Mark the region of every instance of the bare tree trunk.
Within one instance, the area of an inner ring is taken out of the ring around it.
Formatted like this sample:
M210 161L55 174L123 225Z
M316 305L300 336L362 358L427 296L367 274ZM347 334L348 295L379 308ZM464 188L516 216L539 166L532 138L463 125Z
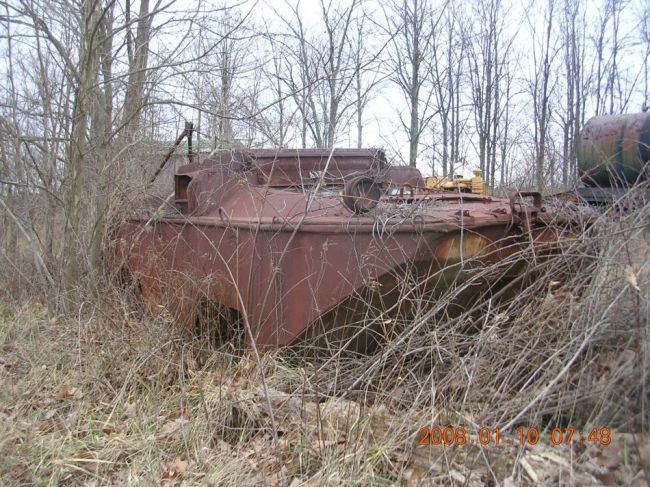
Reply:
M143 106L145 81L147 72L151 27L154 15L150 13L149 0L141 0L139 10L135 40L133 41L130 24L130 12L131 0L126 0L126 18L127 48L129 59L129 72L124 103L122 122L123 128L123 135L127 142L132 142L136 136L140 126L140 112Z
M650 4L646 4L642 14L645 21L641 23L641 45L644 46L643 53L643 102L642 109L645 110L650 106L650 19Z
M96 102L96 107L94 111L92 138L94 145L94 160L98 174L97 194L95 200L96 219L90 243L90 257L93 268L99 271L101 264L102 250L106 229L106 219L109 208L109 202L115 188L114 180L115 176L114 165L112 164L110 151L111 145L113 114L113 91L112 78L113 48L112 44L113 14L113 3L110 3L99 20L97 45L102 83L97 85L95 98Z
M67 214L65 229L65 261L64 286L67 291L72 291L77 284L80 276L80 270L85 253L82 241L81 228L84 173L89 156L88 132L93 102L94 89L97 78L98 58L98 52L94 40L95 30L101 11L97 2L84 2L82 9L83 18L80 31L80 48L77 87L75 91L75 95L67 170L67 178L69 182L67 193Z
M350 44L351 55L353 59L354 77L354 100L357 132L356 143L358 148L363 148L364 111L370 99L372 92L379 82L379 75L377 62L379 57L379 52L370 52L367 48L365 39L369 34L365 28L365 23L366 17L363 16L355 21L355 28L352 34Z
M609 18L609 7L606 5L602 13L598 32L598 36L595 41L596 57L596 66L595 93L596 97L595 108L596 114L604 114L605 110L606 96L603 92L603 79L605 75L606 65L605 57L606 35L607 25ZM610 0L606 0L608 5Z
M455 31L454 14L448 14L446 18L447 30L443 43L442 38L437 36L435 32L432 33L431 50L432 63L429 69L437 106L438 115L437 119L440 125L442 138L440 142L441 150L436 149L436 140L432 144L434 152L441 154L441 174L445 176L449 175L450 157L450 142L452 134L452 112L455 95L453 90L454 86L452 73L453 69L453 42ZM446 53L444 60L440 54Z
M577 61L578 53L578 44L576 19L579 12L579 0L565 0L563 21L564 43L564 51L565 111L562 123L562 185L567 186L571 177L575 154L575 146L574 141L577 135L576 128L576 120L579 112L578 87L579 72L577 73L578 65Z
M422 56L420 48L420 40L422 33L423 16L418 5L419 0L413 0L413 11L410 27L406 27L412 29L412 35L411 44L412 54L410 66L411 72L411 81L409 97L410 109L409 151L409 165L415 167L417 163L418 150L419 146L419 136L421 132L419 113L419 94L421 86L420 75L420 67L422 60Z
M227 38L222 41L222 47L220 59L221 63L220 70L220 95L218 107L219 118L218 123L218 136L220 143L220 147L224 149L232 147L233 143L232 125L230 119L232 114L230 109L231 101L232 67L231 53L228 47L229 42Z
M535 71L531 93L533 98L535 157L535 180L538 190L542 191L545 186L545 167L550 117L551 75L551 61L556 53L551 51L551 42L552 38L555 0L548 0L545 12L545 28L541 42L542 46L541 54L534 50ZM553 184L554 162L551 158L549 171L551 178L551 184ZM538 60L538 54L542 56Z
M434 14L427 0L403 0L391 4L390 11L386 13L386 20L389 26L389 34L391 38L392 51L391 56L391 76L394 83L399 87L402 92L408 107L408 121L401 120L409 142L409 151L408 162L410 166L416 166L419 149L421 135L428 125L432 117L432 108L429 102L432 92L429 93L429 98L422 103L420 99L422 87L429 81L430 70L423 69L424 54L428 52L433 32L437 27L443 17L440 13ZM431 22L427 22L427 18L436 18Z
M13 35L11 29L11 25L7 20L7 55L6 59L9 90L9 96L11 119L11 132L18 131L18 127L17 92L14 79ZM8 253L11 258L16 258L18 246L18 229L15 222L9 217L8 213L3 212L4 218L4 228L7 233L6 241ZM9 174L12 168L17 176L21 176L22 168L19 162L20 146L16 136L12 132L11 136L15 160L13 164L10 163L10 156L6 154L3 146L3 160L5 167L5 173ZM9 201L15 200L15 191L13 186L8 186L6 196ZM5 11L8 20L10 17L9 5L5 5ZM0 193L0 197L4 196Z
M506 77L505 110L503 120L501 126L501 132L499 136L501 163L500 167L501 171L500 176L500 184L502 187L509 183L508 172L508 158L509 146L512 144L509 138L510 118L510 100L512 81L512 76L507 72Z
M356 62L355 76L356 108L357 142L357 148L363 148L363 113L364 107L362 90L361 77L362 73L361 70L359 57L357 55Z

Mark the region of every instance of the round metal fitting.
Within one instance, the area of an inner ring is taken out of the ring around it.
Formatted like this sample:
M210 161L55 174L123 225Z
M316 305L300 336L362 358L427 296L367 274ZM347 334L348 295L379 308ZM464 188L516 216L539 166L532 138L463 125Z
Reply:
M374 208L378 203L381 196L381 187L373 178L366 176L357 176L346 183L344 188L343 201L346 206L355 214L360 214L365 213Z

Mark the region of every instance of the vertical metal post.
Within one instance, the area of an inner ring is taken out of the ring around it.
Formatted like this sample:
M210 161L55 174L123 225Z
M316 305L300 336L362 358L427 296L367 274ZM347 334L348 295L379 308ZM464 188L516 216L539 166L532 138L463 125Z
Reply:
M188 139L188 158L190 163L194 163L194 154L192 146L193 130L193 123L191 122L185 122L185 133Z

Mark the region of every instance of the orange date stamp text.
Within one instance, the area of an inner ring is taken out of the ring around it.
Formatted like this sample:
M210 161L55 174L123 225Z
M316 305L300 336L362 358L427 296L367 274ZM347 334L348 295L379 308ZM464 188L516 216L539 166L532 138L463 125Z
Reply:
M425 446L467 446L478 445L482 446L495 445L521 446L526 445L535 445L541 440L545 440L553 446L578 444L595 444L603 446L609 445L612 440L612 433L609 427L593 428L584 432L571 427L557 428L541 431L535 427L520 427L511 432L505 433L496 428L481 427L474 433L470 433L464 426L435 426L429 428L423 427L418 430L418 445Z

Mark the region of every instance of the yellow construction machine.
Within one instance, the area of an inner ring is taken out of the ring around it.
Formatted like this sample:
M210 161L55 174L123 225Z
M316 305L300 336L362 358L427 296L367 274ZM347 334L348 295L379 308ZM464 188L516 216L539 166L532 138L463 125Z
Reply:
M481 194L488 194L488 189L487 185L482 177L482 170L474 170L472 178L466 178L462 175L454 175L449 177L441 176L434 176L425 178L425 183L428 188L437 189L444 191L450 191L466 193Z

